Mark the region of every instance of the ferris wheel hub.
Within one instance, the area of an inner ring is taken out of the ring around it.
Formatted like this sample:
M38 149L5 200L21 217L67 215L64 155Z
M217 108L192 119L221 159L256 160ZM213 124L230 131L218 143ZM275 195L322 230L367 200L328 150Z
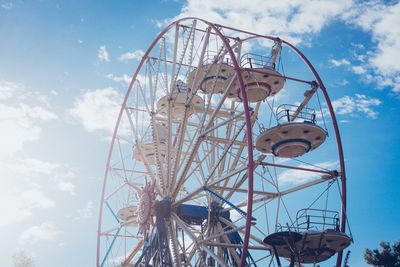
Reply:
M159 201L156 201L154 207L155 205L155 214L157 217L158 218L162 218L167 219L170 217L172 209L172 202L170 197L166 197Z
M137 209L136 213L137 218L137 222L139 225L139 233L146 234L150 227L153 223L154 210L155 200L155 191L154 184L148 183L143 187L143 189L142 190L138 192L138 198L139 200Z

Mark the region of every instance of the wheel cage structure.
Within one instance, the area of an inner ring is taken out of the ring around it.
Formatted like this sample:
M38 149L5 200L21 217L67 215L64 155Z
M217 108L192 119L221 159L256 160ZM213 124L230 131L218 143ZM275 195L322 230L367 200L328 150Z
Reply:
M251 37L241 40L244 41L253 38L263 38L275 41L279 40L293 51L302 59L314 76L319 87L323 93L332 122L336 140L339 161L340 173L336 176L340 176L341 182L341 200L340 231L345 233L347 220L346 209L347 198L346 195L346 182L345 165L342 144L338 124L331 101L326 88L315 68L305 55L296 47L287 41L274 37L266 35L262 35L222 25L212 23L202 19L193 17L187 17L175 21L169 25L162 31L158 35L145 52L133 76L123 101L116 123L112 137L107 159L100 201L98 225L97 242L96 267L100 267L104 263L100 257L100 246L101 228L105 198L105 192L112 154L121 120L123 114L130 94L139 72L148 58L151 51L164 35L175 26L177 26L182 22L190 20L195 20L200 21L209 26L220 39L231 59L236 74L236 78L239 84L240 93L242 98L247 133L246 136L247 146L252 148L253 144L251 116L248 103L247 96L239 62L237 60L233 50L227 41L228 37L223 34L221 29L230 30L245 34L251 35ZM246 223L244 231L244 237L241 257L240 266L245 266L249 243L252 220L253 202L253 174L255 166L252 149L248 149L248 158L247 162L248 174L248 185L247 202ZM337 267L341 267L342 257L342 252L338 252L336 263Z

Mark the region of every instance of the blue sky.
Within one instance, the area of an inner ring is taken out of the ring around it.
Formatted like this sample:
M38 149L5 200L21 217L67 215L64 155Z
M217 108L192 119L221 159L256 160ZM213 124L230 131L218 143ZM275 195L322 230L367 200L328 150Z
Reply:
M93 266L95 261L97 215L102 179L111 132L122 96L143 52L161 29L174 18L190 15L202 17L211 21L260 33L277 35L293 41L313 62L327 86L338 116L345 154L348 182L348 213L355 241L351 248L350 266L364 266L362 253L366 247L376 247L381 240L394 241L400 239L399 223L400 219L398 189L400 185L397 154L400 150L399 122L400 64L400 4L396 1L321 1L301 1L300 5L292 1L222 1L87 1L0 1L0 130L2 134L0 157L0 207L2 221L0 225L0 266L12 266L12 254L21 249L33 255L37 266Z

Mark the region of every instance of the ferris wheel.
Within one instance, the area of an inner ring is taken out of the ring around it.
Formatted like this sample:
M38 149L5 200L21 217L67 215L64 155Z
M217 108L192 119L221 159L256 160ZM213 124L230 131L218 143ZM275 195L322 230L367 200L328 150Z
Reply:
M117 266L297 266L325 262L341 266L343 252L352 242L346 211L346 176L340 135L333 108L323 82L310 62L295 46L280 38L256 34L216 24L197 18L185 18L174 22L161 32L147 50L133 76L118 117L109 152L101 197L97 244L97 267Z

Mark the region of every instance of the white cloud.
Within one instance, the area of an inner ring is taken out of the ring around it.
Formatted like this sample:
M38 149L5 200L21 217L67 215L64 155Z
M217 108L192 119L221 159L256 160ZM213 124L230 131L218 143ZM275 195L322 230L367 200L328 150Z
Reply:
M392 87L393 92L400 92L400 88L399 84L400 78L400 62L398 59L400 55L400 28L396 26L400 24L400 1L394 4L386 5L380 1L375 1L365 2L361 1L351 9L347 10L343 15L343 19L348 23L359 27L365 31L371 33L373 41L377 44L373 51L369 51L366 55L362 55L361 61L366 61L364 68L368 68L372 75L370 81L374 81L381 87Z
M376 98L371 98L361 94L356 94L356 103L357 109L361 112L365 113L368 117L375 119L379 113L371 109L373 108L371 107L378 106L382 103L381 100L380 100Z
M400 43L400 28L394 26L400 24L400 2L393 5L386 5L381 2L375 1L359 4L356 9L349 10L344 16L348 23L354 24L362 28L363 30L371 32L372 36L377 43L377 50L370 59L372 64L381 72L385 74L394 74L400 70L400 63L397 59L399 55Z
M68 181L59 181L57 185L58 189L61 191L68 192L72 195L76 194L75 193L75 189L76 187L72 182Z
M332 0L322 1L297 1L285 0L281 1L265 0L252 1L251 5L244 1L238 0L224 0L220 1L206 0L202 1L188 0L177 17L157 24L162 26L177 18L190 17L200 17L212 22L258 33L281 37L296 44L302 43L309 46L313 34L317 34L327 25L334 20L341 21L354 25L371 34L373 51L366 51L363 45L356 43L352 43L352 47L363 50L363 54L357 55L356 59L361 62L361 66L350 67L349 70L364 76L371 73L370 79L363 80L376 83L380 88L391 87L394 92L400 93L400 63L398 59L400 54L400 27L396 27L400 22L400 3L385 4L381 1L360 1L346 0L336 1ZM334 59L330 62L335 66L351 66L349 60L343 59L339 60Z
M33 189L28 190L23 192L20 197L22 201L21 202L24 206L24 208L33 209L44 209L51 208L56 206L54 202L45 196L44 196L42 192L39 191L34 189Z
M58 238L62 233L56 226L51 223L46 222L39 225L33 226L22 232L18 240L19 244L34 244L38 242L39 241L57 241Z
M73 117L80 121L87 131L92 132L98 130L106 131L109 133L113 132L115 124L123 99L122 95L114 89L108 86L107 88L99 89L93 91L89 91L85 93L75 101L74 106L69 112Z
M145 52L139 49L132 52L128 52L121 55L118 59L118 60L126 63L127 62L132 59L137 60L141 60Z
M109 62L110 61L109 59L109 55L106 49L106 47L107 46L103 45L98 49L98 59L101 61L105 61Z
M363 54L356 54L355 56L358 61L364 63L366 62L367 58L367 56Z
M352 1L348 0L334 1L335 0L321 1L296 1L286 0L282 1L266 0L260 0L252 1L250 5L247 1L235 0L226 0L220 1L206 0L202 1L192 0L188 0L182 9L179 18L191 16L203 18L212 22L247 30L261 34L268 34L290 40L296 43L303 41L308 41L311 34L317 33L327 24L352 6Z
M66 166L59 163L49 162L31 158L27 159L21 159L15 156L9 159L0 161L1 180L0 195L0 209L2 212L2 219L0 222L0 226L6 225L23 221L32 216L40 210L52 208L56 206L55 201L49 197L47 191L52 191L55 189L62 191L66 191L72 194L75 187L71 181L74 174L71 169ZM63 187L59 186L63 183Z
M1 4L1 8L5 10L11 10L13 7L13 3L11 2L5 2Z
M18 108L7 107L0 104L0 127L2 130L2 137L0 140L0 147L2 148L0 154L0 158L6 157L22 149L23 145L27 142L39 139L41 128L30 121L24 115Z
M20 222L32 216L35 211L45 209L52 208L56 205L54 201L50 199L41 191L37 189L17 190L10 189L6 190L1 190L0 206L2 213L2 218L0 221L0 227L8 225L14 223Z
M345 96L341 98L333 101L332 100L332 105L335 111L335 113L340 114L350 114L354 112L354 107L355 107L353 98L349 96Z
M351 43L352 46L359 49L365 49L365 46L363 44L359 43Z
M341 59L335 60L337 59L331 59L330 61L333 66L337 67L345 65L350 65L350 62L346 59Z
M78 209L77 214L78 212L78 218L81 219L87 219L92 217L93 215L94 204L93 201L88 201L83 209Z
M31 158L27 159L24 159L20 161L21 167L16 170L20 173L24 173L41 174L48 175L52 174L61 168L61 164L48 162L43 161Z
M362 66L352 66L352 68L351 68L354 73L361 75L361 74L365 74L366 72L365 68Z
M0 209L2 212L2 219L0 222L0 226L8 225L12 223L20 222L30 217L40 210L52 208L56 206L55 201L49 197L43 187L44 184L47 189L50 183L52 185L62 182L69 182L73 176L73 172L69 167L59 163L43 161L35 158L23 158L19 153L25 149L26 144L39 140L45 124L57 119L58 115L51 110L49 102L50 96L41 94L34 91L25 89L23 85L9 81L0 81L0 126L2 138L0 138L0 180L1 184L0 191Z
M25 143L39 139L41 134L42 129L41 125L44 123L58 118L57 114L51 111L46 106L37 105L37 102L42 102L45 96L26 92L23 85L7 81L0 81L0 128L2 131L2 137L0 140L0 159L9 157L11 155L21 150ZM7 102L2 102L1 100L7 100ZM36 104L31 104L32 101Z
M11 82L8 81L0 80L0 100L3 99L7 99L11 97L18 89L21 85Z
M112 74L107 74L106 77L107 78L114 81L118 83L122 83L128 85L129 85L132 79L132 77L126 74L124 74L121 76L116 76Z
M279 181L282 185L287 184L298 184L307 182L321 177L321 174L319 173L310 172L292 169L284 171L277 177ZM336 161L325 161L327 162L323 162L315 164L317 166L324 169L333 170L338 167L338 162ZM303 164L296 166L302 168L319 169L317 168L309 165Z
M373 119L377 118L378 112L372 109L378 106L383 102L376 98L372 98L362 94L357 94L353 97L349 96L345 96L336 100L332 101L332 105L336 113L341 115L346 114L357 115L357 113L361 113L366 115L368 117Z

